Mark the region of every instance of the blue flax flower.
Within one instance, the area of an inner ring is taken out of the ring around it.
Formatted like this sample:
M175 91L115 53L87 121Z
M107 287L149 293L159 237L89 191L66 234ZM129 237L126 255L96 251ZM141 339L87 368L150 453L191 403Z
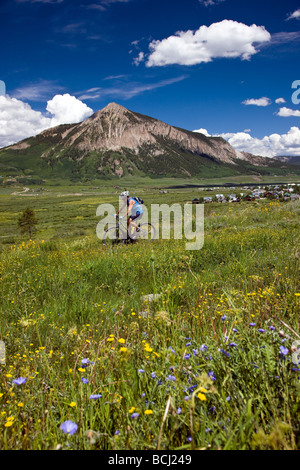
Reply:
M17 385L21 385L26 383L27 379L27 378L20 377L18 378L13 380L13 383Z
M93 394L89 396L89 399L94 399L95 400L100 398L103 396L100 394Z
M67 434L72 435L77 432L78 426L75 422L70 421L72 420L68 420L61 424L60 428L63 432Z

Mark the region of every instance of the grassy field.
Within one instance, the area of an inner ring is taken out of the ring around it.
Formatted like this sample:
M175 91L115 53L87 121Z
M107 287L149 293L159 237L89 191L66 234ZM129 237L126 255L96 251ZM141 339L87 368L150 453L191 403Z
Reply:
M300 336L299 319L300 294L299 277L300 241L299 230L300 202L277 203L265 200L235 204L205 204L205 244L200 251L186 251L184 240L166 240L144 241L126 246L104 247L96 236L97 206L105 201L117 205L119 191L111 183L98 189L79 187L47 187L39 193L32 189L20 196L21 187L0 190L0 272L1 294L0 338L6 345L6 363L0 366L0 449L44 450L49 449L155 450L194 449L254 450L259 449L300 449L300 358L292 350ZM140 184L138 191L146 203L187 203L200 194L197 189L169 189L166 194L159 194L160 185ZM32 241L18 233L17 218L27 207L33 209L38 220L37 231ZM154 302L147 302L141 298L149 294L159 294ZM163 184L171 187L172 180Z

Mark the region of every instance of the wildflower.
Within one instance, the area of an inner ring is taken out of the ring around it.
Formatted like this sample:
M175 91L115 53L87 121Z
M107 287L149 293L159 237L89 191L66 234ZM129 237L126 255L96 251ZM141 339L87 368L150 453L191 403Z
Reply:
M206 345L204 344L203 343L200 347L200 351L202 352L208 349Z
M180 415L182 411L183 410L179 407L178 406L177 413L179 415Z
M190 358L191 356L191 354L187 354L184 356L184 360L185 358L186 360Z
M206 401L207 399L205 395L203 394L205 393L198 393L197 396L201 401Z
M117 429L114 434L117 435L121 434L120 433L119 429L118 431Z
M257 330L260 332L263 333L265 332L265 330L261 328Z
M275 327L273 326L269 326L269 329L273 331L274 329L275 331Z
M198 353L198 349L194 349L192 350L194 354L195 357Z
M221 352L228 357L231 357L229 353L226 351L222 349L220 349Z
M216 379L215 375L213 371L209 371L207 375L208 375L208 376L211 380L216 381Z
M145 410L144 414L149 415L153 414L153 410L147 409L149 410Z
M250 323L249 326L253 327L257 324L254 323Z
M69 406L74 407L76 407L77 406L76 401L75 403L74 401L70 403Z
M146 371L142 369L138 369L139 374L140 373L144 373Z
M233 342L232 342L228 345L232 347L237 347L237 344Z
M176 354L176 353L172 347L170 346L168 349L174 354Z
M283 346L282 346L278 349L280 349L280 355L285 356L289 353L289 352L288 348L286 348Z
M13 383L17 385L21 385L26 383L27 379L27 378L20 377L18 378L13 380Z
M82 378L82 382L85 384L89 383L87 382L89 381L85 378Z
M238 330L235 328L232 329L233 332L237 332Z
M124 344L125 343L125 339L121 338L118 340L119 343Z
M131 416L132 419L137 419L139 417L139 413L133 413Z
M84 365L90 364L89 363L89 359L87 358L85 358L81 360L81 364Z
M188 436L186 440L188 441L186 442L192 442L192 437L190 436Z
M176 381L176 377L172 375L168 375L166 379L168 380L175 381Z
M228 403L231 399L231 397L229 395L227 398L226 396L226 400Z
M76 423L69 420L68 420L61 424L60 429L65 433L70 434L68 435L72 435L77 432L78 426Z
M102 397L102 395L100 394L93 394L89 396L89 399L94 399L95 400Z
M120 350L120 352L126 352L127 350L127 348L125 347L121 347Z
M156 378L156 372L153 372L150 374L151 378Z
M187 347L191 345L191 342L189 342L187 343L186 344Z
M222 321L225 321L227 317L225 316L227 315L223 315L221 318Z

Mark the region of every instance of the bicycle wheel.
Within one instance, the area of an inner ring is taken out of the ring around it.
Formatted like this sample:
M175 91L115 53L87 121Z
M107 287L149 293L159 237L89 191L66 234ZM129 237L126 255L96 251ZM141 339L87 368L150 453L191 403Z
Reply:
M111 246L119 244L123 244L126 240L127 236L125 232L121 229L118 229L114 227L111 227L104 232L103 239L103 244L107 246Z
M154 240L156 235L156 230L154 226L150 223L144 223L140 224L140 230L138 233L137 231L138 239L145 240Z

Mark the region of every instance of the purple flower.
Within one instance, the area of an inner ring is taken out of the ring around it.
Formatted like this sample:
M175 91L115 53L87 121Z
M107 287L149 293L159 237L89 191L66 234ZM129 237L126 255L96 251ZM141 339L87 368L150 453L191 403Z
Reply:
M100 394L93 394L89 396L89 399L94 399L95 400L102 397L102 395Z
M142 369L139 369L138 372L140 373L144 373L146 371Z
M89 359L88 358L84 358L83 360L82 358L81 364L89 364Z
M85 384L89 383L87 382L89 381L85 378L82 378L82 382Z
M237 344L233 342L232 342L228 345L232 347L237 347Z
M261 329L258 329L259 332L264 333L265 331L266 330L259 328Z
M204 344L200 346L200 351L202 352L208 349L206 345Z
M190 399L192 397L188 396L185 396L184 399L186 401Z
M228 357L231 357L229 353L226 351L222 349L220 349L221 352Z
M220 320L225 321L227 317L225 316L227 315L225 315L220 318L222 319Z
M187 343L186 344L187 347L191 345L191 342L189 342Z
M210 428L206 428L205 431L206 433L210 433L211 431L211 429Z
M253 327L257 324L254 323L250 323L249 326Z
M174 354L176 354L175 350L170 346L168 349Z
M232 329L233 332L237 332L238 330L235 328Z
M227 403L228 402L232 399L231 398L229 395L226 399Z
M137 419L139 417L139 413L133 413L131 416L132 419Z
M286 356L289 352L288 348L286 348L283 346L282 346L278 349L280 349L280 354L284 356Z
M21 385L26 383L27 379L27 378L20 377L18 378L13 380L13 383L17 385Z
M188 436L187 439L188 442L192 442L192 437L190 436Z
M191 356L191 354L187 354L184 356L184 360L185 358L186 360L190 358Z
M72 435L77 432L78 426L76 423L69 420L68 420L61 424L60 428L63 432L67 434Z
M156 372L153 372L150 374L151 378L156 378Z
M209 371L207 375L208 375L208 376L211 380L216 381L216 379L215 375L213 371Z
M178 406L177 413L179 415L180 415L182 411L183 410L179 407Z
M121 434L120 433L119 429L118 431L117 429L114 434L117 435Z
M168 380L175 381L176 381L176 377L172 375L168 375L166 379Z
M269 329L273 331L274 329L275 331L275 327L273 326L269 326Z

